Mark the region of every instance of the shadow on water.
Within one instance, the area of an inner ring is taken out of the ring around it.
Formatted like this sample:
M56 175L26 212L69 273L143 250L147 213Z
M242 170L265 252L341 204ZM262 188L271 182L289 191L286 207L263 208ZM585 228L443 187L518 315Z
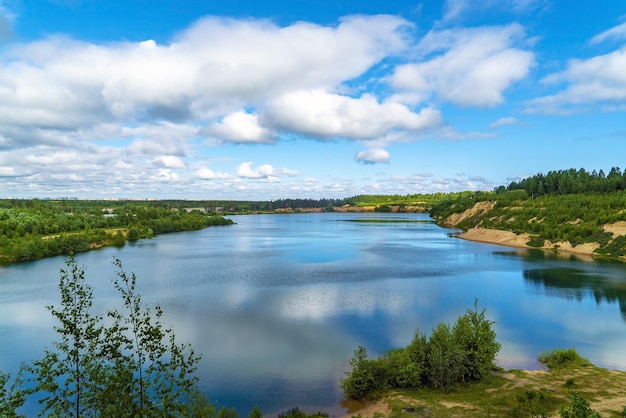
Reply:
M548 269L534 269L524 270L523 275L525 280L537 286L543 286L548 290L550 290L560 297L568 299L582 300L586 297L593 297L598 305L604 302L610 304L618 302L622 317L626 322L626 280L613 280L609 278L573 268L550 268Z

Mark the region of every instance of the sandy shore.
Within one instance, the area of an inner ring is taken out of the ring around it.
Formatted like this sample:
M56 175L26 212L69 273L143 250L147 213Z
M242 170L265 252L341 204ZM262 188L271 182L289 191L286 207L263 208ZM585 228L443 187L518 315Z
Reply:
M516 234L510 231L506 231L484 228L473 228L457 236L467 240L520 248L537 248L531 247L526 244L530 239L529 234ZM599 245L596 243L587 243L578 245L574 247L568 242L554 242L546 241L543 247L538 249L551 251L555 251L578 255L591 260L592 255Z

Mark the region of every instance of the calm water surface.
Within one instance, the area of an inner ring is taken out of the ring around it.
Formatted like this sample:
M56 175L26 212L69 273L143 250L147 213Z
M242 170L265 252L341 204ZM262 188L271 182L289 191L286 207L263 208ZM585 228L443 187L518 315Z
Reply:
M190 342L203 356L200 369L201 384L215 403L235 407L242 417L258 404L267 415L294 407L340 413L341 392L338 387L354 349L363 344L372 356L409 343L417 326L427 334L439 321L453 322L478 300L480 309L485 307L503 347L496 361L505 368L538 368L537 354L555 348L575 347L597 365L626 371L626 267L623 263L591 262L451 238L451 230L438 227L424 214L326 214L235 216L236 225L168 235L77 256L95 293L96 309L103 310L120 304L109 281L115 273L111 260L118 256L127 271L137 274L139 291L147 304L159 303L164 310L164 323L173 327L180 342ZM52 347L54 324L45 306L58 303L57 280L65 259L59 257L0 268L0 370L15 371L20 363L41 357L43 347Z

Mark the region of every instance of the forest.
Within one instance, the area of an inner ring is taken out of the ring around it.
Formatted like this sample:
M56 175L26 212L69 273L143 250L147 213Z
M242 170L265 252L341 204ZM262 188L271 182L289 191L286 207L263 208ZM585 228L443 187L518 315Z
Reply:
M0 200L0 264L4 264L84 251L111 245L124 245L126 241L152 237L162 233L196 230L216 225L228 225L234 222L222 215L257 213L272 213L286 209L296 212L312 209L320 211L333 211L340 207L366 208L380 212L427 211L442 226L450 215L463 212L480 202L494 202L488 211L481 211L457 224L449 225L466 230L477 226L530 235L527 245L540 248L547 244L565 241L575 246L586 243L598 243L595 255L616 258L626 257L626 237L607 230L606 226L626 221L626 171L614 166L607 174L602 170L568 169L541 173L490 191L468 191L445 193L394 195L358 195L341 199L285 199L261 201L198 200L119 201L10 199Z
M188 210L159 202L141 202L67 201L11 200L2 200L0 204L0 264L34 260L46 257L87 251L105 246L115 245L120 246L129 241L145 238L164 233L197 230L212 226L233 224L233 221L215 213L208 213L197 208Z
M619 168L612 168L607 176L602 170L589 173L583 169L577 170L573 169L552 171L545 175L539 174L509 185L497 188L492 192L465 192L456 194L434 205L429 214L442 224L453 213L461 213L481 202L494 202L488 211L479 211L453 226L466 230L477 226L487 228L511 231L517 234L529 234L530 238L526 245L534 247L543 247L547 242L554 243L566 240L574 246L586 243L597 243L598 247L594 252L599 256L618 258L626 256L626 236L612 233L607 226L626 221L626 171L622 173Z

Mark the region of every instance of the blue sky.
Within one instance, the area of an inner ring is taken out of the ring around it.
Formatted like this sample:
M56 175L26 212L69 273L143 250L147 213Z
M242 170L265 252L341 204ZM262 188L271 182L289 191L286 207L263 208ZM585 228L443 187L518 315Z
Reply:
M159 198L219 199L338 198L362 194L406 194L490 189L536 173L568 168L603 169L626 166L626 2L609 0L591 2L546 0L346 1L280 0L276 1L126 0L0 0L0 197Z

